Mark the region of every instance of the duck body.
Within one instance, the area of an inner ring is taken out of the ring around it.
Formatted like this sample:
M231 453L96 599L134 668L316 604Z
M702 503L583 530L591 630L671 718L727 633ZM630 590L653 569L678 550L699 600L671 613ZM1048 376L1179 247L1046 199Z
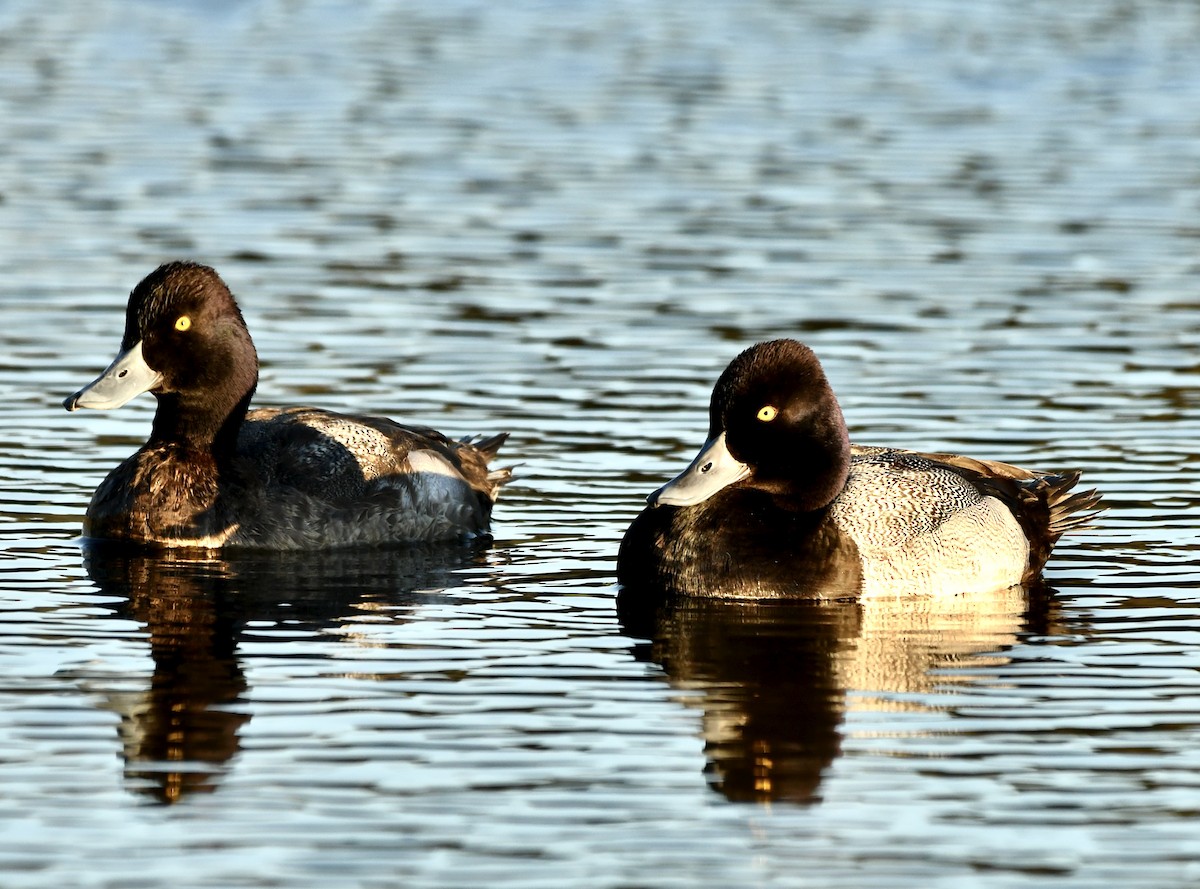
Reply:
M1060 535L1088 524L1098 501L1096 492L1070 493L1080 475L1038 472L998 462L890 448L851 445L842 414L815 355L799 342L781 340L754 346L736 359L718 381L711 404L709 441L686 471L655 493L625 535L618 558L618 578L624 589L725 598L832 598L968 594L998 590L1036 580Z
M160 402L147 444L112 470L93 495L84 522L84 536L164 547L302 549L454 540L486 533L499 487L510 478L509 470L490 470L487 465L506 438L501 434L477 443L452 440L432 429L402 425L384 418L341 414L309 407L247 410L257 381L257 357L237 305L214 270L190 263L171 263L153 272L131 294L122 351L104 375L63 402L68 407L116 408L140 392L150 390Z
M444 541L486 533L498 481L486 469L486 460L500 447L503 436L475 444L452 441L429 429L407 427L379 418L349 416L312 408L250 410L241 427L234 459L221 465L209 454L175 444L146 445L112 471L93 495L83 527L86 538L127 540L172 547L240 547L284 550L313 549L386 543Z

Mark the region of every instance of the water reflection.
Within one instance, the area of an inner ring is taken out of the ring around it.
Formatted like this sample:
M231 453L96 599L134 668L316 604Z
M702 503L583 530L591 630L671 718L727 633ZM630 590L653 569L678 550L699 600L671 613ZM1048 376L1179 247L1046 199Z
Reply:
M481 560L484 547L436 546L389 550L246 554L223 558L147 552L107 544L88 547L84 560L89 576L103 592L122 598L118 614L146 626L154 668L149 687L139 694L111 693L107 704L120 715L125 774L130 789L169 804L191 793L215 790L220 773L239 751L239 733L251 717L245 702L248 686L238 654L238 643L252 624L257 633L270 626L274 642L305 637L342 625L355 610L405 608L430 599L427 591L447 587L454 570Z
M757 602L684 598L637 610L624 598L621 617L626 632L653 640L636 653L662 666L671 685L685 692L684 704L701 708L708 782L731 801L818 801L822 776L841 751L845 715L852 709L917 710L937 707L927 696L955 683L974 681L979 671L1007 659L1004 653L1023 633L1048 633L1056 605L1048 588L1017 589L935 600L778 600Z

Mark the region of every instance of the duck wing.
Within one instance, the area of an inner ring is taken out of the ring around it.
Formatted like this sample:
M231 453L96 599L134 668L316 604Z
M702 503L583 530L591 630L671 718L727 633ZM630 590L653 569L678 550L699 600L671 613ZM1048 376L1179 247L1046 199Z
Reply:
M866 457L887 454L924 461L960 476L982 494L996 497L1008 508L1021 526L1030 545L1030 565L1033 570L1040 570L1054 546L1063 535L1092 527L1096 518L1104 509L1097 489L1073 491L1082 474L1078 470L1051 472L1030 469L998 461L978 459L955 454L914 452L901 449L866 446L852 446L852 454Z

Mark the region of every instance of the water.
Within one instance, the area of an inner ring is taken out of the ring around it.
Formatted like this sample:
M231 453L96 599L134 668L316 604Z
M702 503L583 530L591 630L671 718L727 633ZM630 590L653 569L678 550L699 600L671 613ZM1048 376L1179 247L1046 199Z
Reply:
M1197 410L1200 9L1166 2L664 3L22 2L0 7L0 537L0 870L4 887L431 886L1166 887L1200 880L1197 509ZM1111 506L1095 533L1063 541L1047 572L1051 593L1018 591L940 609L833 605L684 609L659 627L621 626L615 608L615 547L645 494L684 466L703 439L711 381L741 347L782 333L803 338L821 355L857 439L1082 470ZM504 456L520 470L497 508L494 545L469 551L168 562L80 552L76 537L87 498L104 473L146 436L153 403L145 397L112 414L65 414L58 402L106 365L119 343L125 294L156 263L181 256L216 264L241 299L264 365L258 400L380 412L461 434L512 431Z

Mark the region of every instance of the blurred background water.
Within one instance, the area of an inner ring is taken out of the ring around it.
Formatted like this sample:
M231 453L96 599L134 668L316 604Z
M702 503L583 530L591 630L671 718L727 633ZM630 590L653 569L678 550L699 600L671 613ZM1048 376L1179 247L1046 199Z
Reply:
M1200 879L1200 668L1196 553L1200 187L1200 6L1163 0L911 2L520 0L513 2L13 0L0 6L0 609L0 882L7 887L603 886L1187 886ZM843 605L684 609L663 627L622 627L615 613L615 547L646 493L683 467L703 438L710 385L731 357L755 340L782 335L804 338L823 359L857 441L968 453L1046 468L1080 467L1111 508L1094 534L1064 540L1047 571L1050 593L1009 593L937 608ZM78 525L94 485L146 436L154 403L147 396L112 414L66 414L58 404L116 354L127 291L159 262L180 257L215 264L240 298L263 362L258 404L308 403L387 414L459 435L511 430L505 456L520 472L497 507L494 545L477 550L174 562L79 550Z

